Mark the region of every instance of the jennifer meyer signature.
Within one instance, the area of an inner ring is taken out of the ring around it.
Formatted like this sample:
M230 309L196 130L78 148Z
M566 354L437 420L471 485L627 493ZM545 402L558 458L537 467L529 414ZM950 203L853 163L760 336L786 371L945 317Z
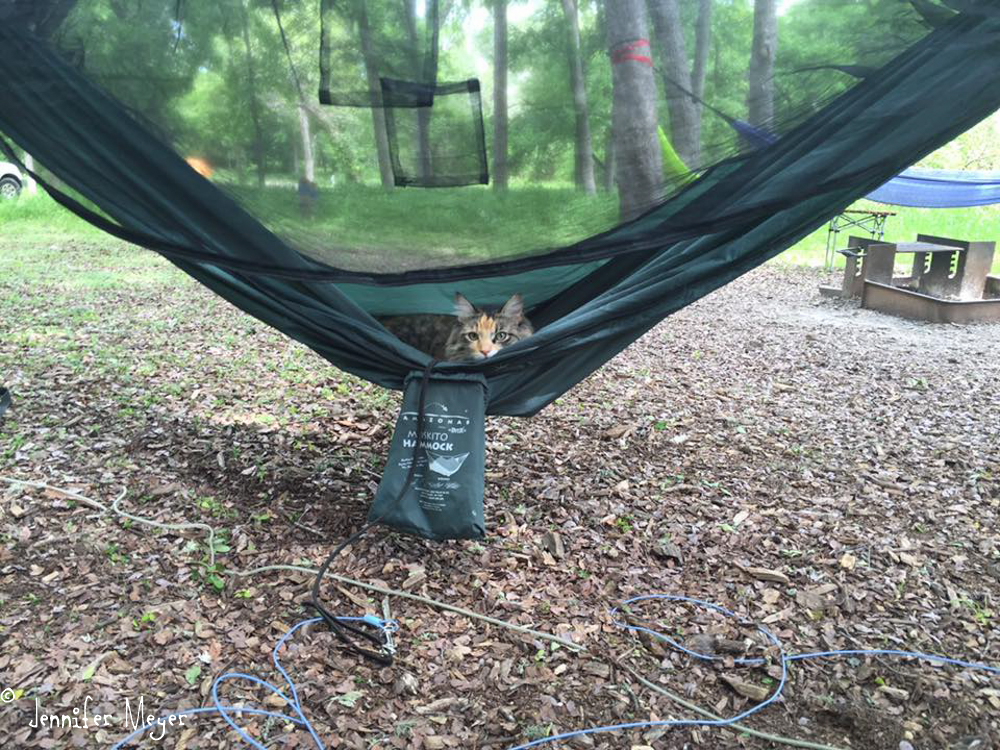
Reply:
M112 714L100 713L91 707L91 698L86 696L81 707L74 707L71 711L60 713L44 713L39 700L35 697L35 716L28 726L34 729L81 729L121 727L135 731L149 724L149 738L155 740L162 739L166 734L168 728L185 726L186 715L173 715L162 717L147 713L144 706L144 699L141 695L134 705L127 697L124 701L122 721L117 721ZM9 688L0 693L0 700L6 703L14 700L15 693Z

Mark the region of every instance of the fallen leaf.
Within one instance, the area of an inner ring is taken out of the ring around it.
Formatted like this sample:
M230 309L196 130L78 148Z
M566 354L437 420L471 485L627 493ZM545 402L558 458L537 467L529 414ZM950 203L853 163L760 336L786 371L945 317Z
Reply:
M730 675L721 675L721 679L737 693L756 702L760 702L766 699L770 692L768 688L752 684Z
M787 575L779 571L760 567L747 567L736 565L747 574L756 579L766 581L785 584L790 584L790 580Z

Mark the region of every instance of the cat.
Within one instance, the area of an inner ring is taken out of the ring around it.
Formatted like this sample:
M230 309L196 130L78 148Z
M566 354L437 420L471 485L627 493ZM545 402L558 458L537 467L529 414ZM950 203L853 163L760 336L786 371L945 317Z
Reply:
M516 293L501 307L475 306L458 292L455 297L455 315L419 314L377 318L384 327L404 342L440 360L463 362L473 362L492 357L499 351L533 334L535 329L524 314L522 297Z

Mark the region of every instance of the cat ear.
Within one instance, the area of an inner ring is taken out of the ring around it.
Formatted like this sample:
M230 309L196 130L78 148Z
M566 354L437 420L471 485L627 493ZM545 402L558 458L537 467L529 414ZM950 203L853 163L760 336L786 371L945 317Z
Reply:
M477 313L476 308L460 293L456 293L455 298L455 315L461 318L475 317Z
M514 294L504 305L501 310L501 314L503 317L516 318L523 316L523 301L520 294Z

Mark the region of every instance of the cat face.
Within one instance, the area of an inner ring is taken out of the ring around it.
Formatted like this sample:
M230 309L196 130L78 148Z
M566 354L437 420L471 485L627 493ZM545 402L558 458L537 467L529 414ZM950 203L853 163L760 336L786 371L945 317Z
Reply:
M447 359L454 361L474 361L491 357L501 350L529 336L534 332L530 321L524 316L522 298L516 293L499 310L474 307L462 294L456 294L455 303L456 323L449 336L446 348Z

